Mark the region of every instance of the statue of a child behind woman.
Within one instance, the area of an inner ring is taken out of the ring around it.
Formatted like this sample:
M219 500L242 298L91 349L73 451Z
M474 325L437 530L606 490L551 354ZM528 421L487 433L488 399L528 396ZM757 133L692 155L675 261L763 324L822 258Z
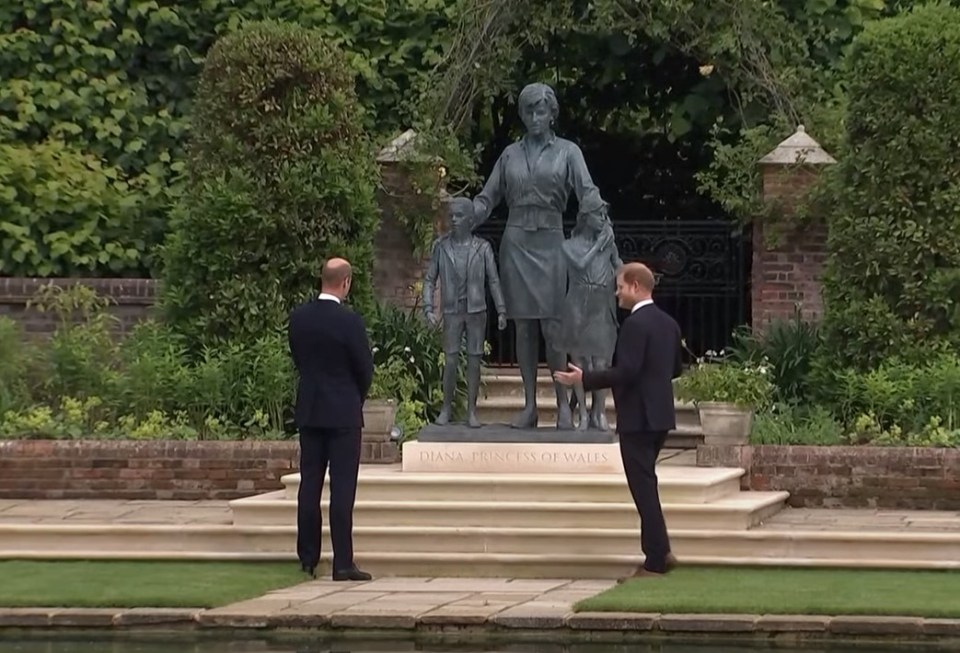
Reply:
M562 315L562 338L563 347L575 364L585 370L604 369L610 366L615 346L618 328L615 293L617 269L622 265L606 213L606 203L601 200L581 207L576 227L563 245L563 254L568 277L568 287ZM576 385L574 390L579 408L579 430L591 428L607 431L609 427L605 412L606 391L593 391L589 416L582 385Z

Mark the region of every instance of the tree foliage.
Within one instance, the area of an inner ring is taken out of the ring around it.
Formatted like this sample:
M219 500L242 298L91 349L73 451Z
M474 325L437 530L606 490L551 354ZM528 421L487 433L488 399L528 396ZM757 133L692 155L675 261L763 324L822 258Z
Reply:
M172 232L165 253L165 308L174 325L194 343L206 343L220 339L252 339L284 324L289 310L315 290L321 262L329 256L346 256L355 266L353 300L364 309L372 300L370 276L377 216L374 195L377 173L353 85L353 74L342 54L315 31L281 22L252 23L218 41L208 56L196 98L188 170L188 187L174 215Z
M838 140L843 95L833 70L854 35L888 8L882 0L781 0L761 3L750 0L723 0L718 3L698 3L687 0L549 0L542 2L495 0L461 0L447 50L420 109L430 131L457 134L468 150L473 143L485 143L479 167L486 171L504 146L519 134L514 97L527 81L545 81L555 86L561 105L559 132L580 142L602 193L611 200L614 217L630 211L655 219L714 216L725 213L750 221L761 207L756 159L792 132L801 121L830 150Z
M136 275L143 267L144 239L137 229L138 195L118 168L104 165L96 156L82 153L58 140L27 145L0 143L0 276L51 276Z
M955 72L960 69L960 10L938 4L869 25L853 44L846 71L850 105L846 117L846 154L835 171L830 197L829 230L829 260L825 279L826 333L831 351L846 364L869 367L890 355L925 361L936 348L960 352L960 238L960 151L957 140L960 130L960 85Z
M141 241L140 265L129 272L142 275L152 271L151 251L166 231L168 215L180 192L193 97L208 49L219 36L234 32L247 23L276 18L316 29L327 43L341 48L356 76L366 125L385 140L414 121L415 99L440 55L456 3L449 0L320 0L306 4L297 0L205 0L196 3L168 0L102 0L98 2L23 0L0 5L0 141L31 146L51 141L63 143L82 157L95 156L106 169L117 169L125 181L123 193L136 209L134 219ZM42 276L59 273L55 262L39 259L32 268L18 263L18 273ZM86 274L116 274L115 264L105 263ZM97 217L84 215L81 224L91 224ZM88 232L74 228L72 238ZM32 247L44 250L39 240Z

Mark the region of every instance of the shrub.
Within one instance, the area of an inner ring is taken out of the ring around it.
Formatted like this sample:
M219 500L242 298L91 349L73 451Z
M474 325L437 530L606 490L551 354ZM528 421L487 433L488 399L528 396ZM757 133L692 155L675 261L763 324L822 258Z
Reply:
M731 359L746 364L758 365L769 360L770 379L775 387L775 399L780 402L795 403L807 401L811 395L810 377L815 357L821 348L822 340L819 325L803 321L798 307L792 320L778 320L771 323L764 332L758 333L746 328L737 330L734 334L734 342L730 353Z
M173 217L172 233L165 250L165 310L174 327L184 335L195 352L202 343L252 339L283 327L290 309L312 293L322 260L331 256L344 256L354 264L355 276L351 300L365 313L372 304L373 237L378 221L374 195L378 172L363 127L353 85L354 74L338 51L326 44L321 33L286 24L268 22L251 24L218 41L210 52L200 81L192 119L193 136L188 159L189 185Z
M774 391L774 387L770 380L768 363L764 361L758 364L739 363L729 359L720 359L714 358L710 360L699 360L697 364L682 375L676 384L677 397L682 400L687 400L695 403L710 402L732 403L745 408L761 410L770 404Z
M413 437L425 423L436 417L442 404L442 380L444 357L440 330L431 327L423 320L417 307L408 311L388 304L378 306L368 320L369 337L373 348L377 384L372 390L372 396L382 398L396 398L400 403L398 407L398 422L404 429L404 437ZM465 379L466 357L461 355L458 376L457 411L465 407Z
M934 422L949 430L960 429L960 358L951 355L933 356L926 364L916 365L893 359L885 361L873 370L864 372L851 368L842 369L832 374L823 384L825 400L844 423L852 428L865 417L881 431L893 429L909 434L922 432Z
M915 362L923 361L933 351L960 351L960 238L960 148L956 147L960 132L960 76L960 9L937 4L919 7L904 15L872 23L853 42L845 72L850 99L846 119L846 155L834 171L835 177L829 192L829 257L824 282L826 306L824 328L833 361L866 369L893 355Z
M104 164L96 156L85 154L58 141L48 141L33 145L0 144L0 275L35 277L66 276L139 276L145 272L144 250L147 245L137 233L138 197L119 169Z
M32 347L28 347L24 342L23 334L18 324L9 318L0 316L0 416L6 412L24 405L29 401L31 394L28 379L27 369L31 361Z
M63 396L84 399L93 396L110 396L118 386L115 353L115 343L111 334L111 324L115 319L106 311L109 301L87 286L77 284L67 289L53 285L43 286L31 303L38 311L56 314L57 327L46 347L38 348L38 357L35 363L43 377L40 389L41 397L51 405L57 404Z
M765 445L834 445L846 443L844 426L823 406L803 407L793 404L774 404L770 410L759 413L755 416L750 440L752 444Z

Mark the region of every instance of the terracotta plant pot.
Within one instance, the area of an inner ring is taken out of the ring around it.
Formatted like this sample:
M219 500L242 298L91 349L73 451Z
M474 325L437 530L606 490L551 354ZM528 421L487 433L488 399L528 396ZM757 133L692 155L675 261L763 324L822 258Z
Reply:
M720 402L698 402L698 409L705 445L743 445L748 444L752 427L753 415L753 409L744 408L732 403Z

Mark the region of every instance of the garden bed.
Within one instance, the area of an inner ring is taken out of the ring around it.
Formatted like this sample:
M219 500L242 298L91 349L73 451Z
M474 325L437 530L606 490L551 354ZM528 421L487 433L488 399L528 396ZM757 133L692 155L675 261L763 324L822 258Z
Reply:
M697 465L709 467L741 467L746 470L741 483L742 489L762 491L776 490L790 492L789 505L796 507L819 508L872 508L927 510L960 510L960 449L927 447L817 446L779 446L775 445L739 446L701 446L697 449Z

